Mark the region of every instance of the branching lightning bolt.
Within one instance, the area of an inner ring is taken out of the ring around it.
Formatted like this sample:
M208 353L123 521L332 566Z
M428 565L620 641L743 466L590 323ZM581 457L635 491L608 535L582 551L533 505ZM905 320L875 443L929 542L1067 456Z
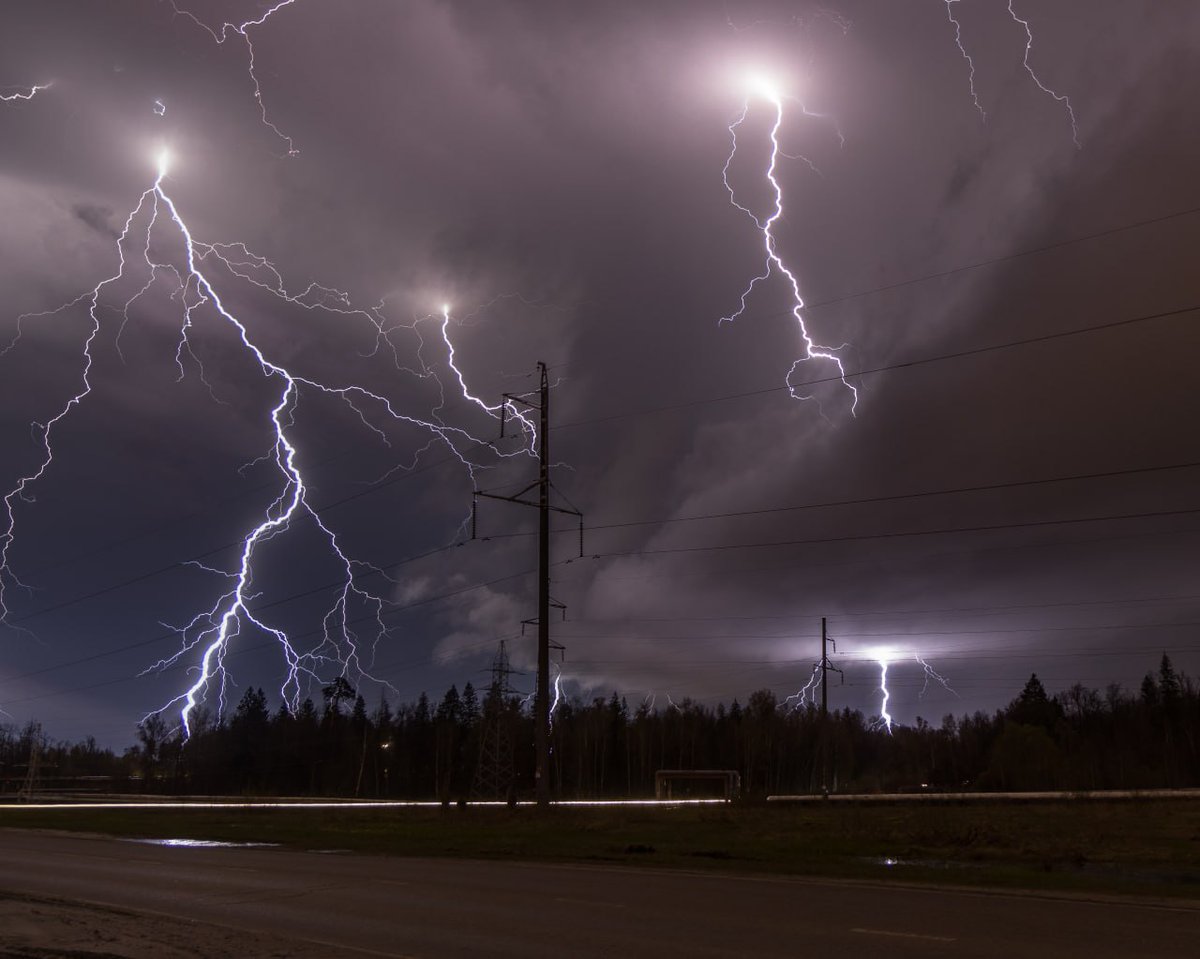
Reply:
M811 674L805 685L796 692L788 696L780 705L780 709L799 709L807 703L816 705L816 693L819 686L821 674L821 663L815 663Z
M299 154L292 137L282 132L269 117L256 69L256 52L249 32L252 28L260 26L280 10L293 4L297 0L278 0L259 16L239 23L227 21L215 28L208 25L195 14L179 6L178 0L169 0L175 13L192 21L208 33L218 45L224 44L233 33L245 40L248 56L247 72L252 85L254 97L259 107L262 123L287 145L287 156L295 156Z
M1031 26L1028 20L1022 18L1016 13L1013 5L1016 0L1008 0L1007 9L1012 19L1024 28L1026 35L1026 43L1023 60L1024 67L1039 89L1064 105L1069 115L1072 127L1073 141L1077 148L1081 147L1076 116L1070 100L1066 95L1060 94L1045 85L1038 76L1029 62L1034 40Z
M53 466L55 429L91 394L95 344L101 331L102 296L136 268L148 270L147 278L119 310L118 338L129 318L129 309L163 275L175 281L182 317L175 359L182 377L190 360L204 374L189 338L196 324L211 317L229 326L267 379L278 382L279 391L269 414L271 449L263 459L273 462L280 475L280 490L260 520L244 537L233 570L216 570L229 584L213 604L177 629L182 639L180 650L149 668L164 668L200 649L195 681L186 690L155 712L177 709L185 735L190 734L194 711L214 687L222 709L227 679L224 660L232 641L246 629L257 628L277 641L288 668L279 695L295 707L306 679L319 680L318 669L334 667L339 674L373 679L368 671L374 646L387 632L382 616L388 600L363 586L360 580L383 571L347 555L336 534L308 502L308 490L290 431L301 390L316 392L341 401L387 444L386 426L402 424L420 429L449 448L473 477L478 466L463 450L487 451L495 457L527 454L534 441L508 454L435 416L426 420L401 413L387 397L353 383L330 383L297 374L269 357L244 324L223 302L213 270L222 270L294 306L365 318L376 327L376 351L391 332L377 311L355 309L345 294L313 283L298 295L289 293L271 262L249 252L243 244L206 244L194 238L166 188L168 159L160 156L157 176L129 214L116 242L117 270L86 293L54 310L20 317L14 339L0 357L19 342L24 321L52 317L73 306L86 303L89 326L83 346L80 385L54 416L38 425L41 453L36 469L22 476L4 498L3 530L0 534L0 622L9 616L4 593L9 585L23 585L10 568L9 556L15 537L17 504L31 501L29 490ZM302 650L284 630L266 621L252 610L255 551L302 521L314 525L343 571L343 581L323 618L315 646ZM180 263L161 262L153 258L150 244L156 227L174 230L184 247ZM465 398L496 419L500 407L488 407L471 394L454 360L447 307L442 314L449 363ZM371 650L366 650L351 624L351 607L371 610Z
M814 399L811 395L799 394L791 381L800 364L817 359L831 362L836 366L842 383L851 395L851 413L855 414L858 398L857 389L849 383L844 365L837 353L845 347L828 347L817 344L810 334L803 313L805 306L797 277L779 255L774 229L784 213L782 188L776 174L780 154L779 134L783 124L785 97L768 82L757 79L753 85L755 94L775 108L775 118L770 132L771 152L765 176L772 190L773 202L770 214L764 221L738 201L729 179L729 171L737 152L737 131L749 114L752 104L750 96L746 99L739 115L729 126L732 147L723 169L723 180L733 206L750 218L761 232L765 255L764 271L752 279L741 295L738 309L731 314L721 318L721 322L733 322L745 312L748 299L757 285L777 272L784 277L790 289L792 302L791 313L796 322L803 345L803 355L794 362L785 379L790 393L795 399ZM805 116L828 119L812 112L792 98L785 98L798 104ZM838 130L839 141L843 139Z

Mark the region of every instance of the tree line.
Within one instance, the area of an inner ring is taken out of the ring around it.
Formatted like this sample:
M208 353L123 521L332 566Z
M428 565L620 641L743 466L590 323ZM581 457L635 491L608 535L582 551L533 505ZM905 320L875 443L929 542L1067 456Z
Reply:
M939 790L1134 789L1200 786L1200 688L1164 655L1156 672L1148 673L1135 694L1113 683L1102 692L1079 684L1050 696L1035 673L1005 709L885 728L879 719L848 708L823 714L810 703L794 708L765 688L751 693L745 702L709 706L686 698L665 708L643 703L632 707L621 696L563 700L553 714L551 768L553 791L561 799L652 795L655 772L662 769L727 769L739 772L745 797L782 793ZM227 716L197 711L188 740L153 716L137 728L137 742L119 755L90 739L77 743L52 743L35 722L20 728L0 726L0 789L10 794L30 785L33 764L39 789L90 788L174 794L323 796L455 801L526 796L533 785L533 717L523 701L493 686L480 695L471 683L450 687L436 704L424 693L415 702L393 705L384 697L373 708L341 677L322 689L321 702L271 709L262 688L250 688Z

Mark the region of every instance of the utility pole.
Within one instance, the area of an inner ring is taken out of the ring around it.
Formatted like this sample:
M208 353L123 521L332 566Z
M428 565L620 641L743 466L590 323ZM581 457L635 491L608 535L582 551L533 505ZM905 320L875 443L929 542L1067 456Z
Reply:
M557 512L579 517L580 556L583 555L583 520L580 511L551 505L550 498L551 486L549 448L550 396L548 372L545 362L538 361L537 366L539 379L538 402L531 402L526 395L504 393L501 411L501 437L509 411L521 406L539 412L538 441L539 474L537 482L526 487L514 496L505 496L477 490L473 496L507 501L538 508L539 514L538 545L539 558L538 579L538 641L534 712L535 726L535 797L539 807L546 808L550 803L550 779L549 746L550 716L549 651L551 646L549 613L552 602L550 594L550 512ZM538 490L537 502L521 498L535 486ZM473 501L472 520L472 539L476 534L476 506ZM517 416L527 426L526 418Z
M549 698L550 592L549 491L549 394L548 373L545 364L539 361L540 387L539 470L539 538L538 645L535 708L535 793L538 806L543 809L550 805L549 758Z
M821 617L821 639L822 645L821 658L822 678L821 682L822 698L822 723L827 719L827 673L828 667L827 644L828 640L827 631L827 621L826 617Z
M819 736L822 771L822 795L829 797L829 752L828 691L828 672L832 670L842 675L842 670L830 664L828 656L828 647L831 643L836 652L836 641L827 637L827 617L821 617L821 712Z

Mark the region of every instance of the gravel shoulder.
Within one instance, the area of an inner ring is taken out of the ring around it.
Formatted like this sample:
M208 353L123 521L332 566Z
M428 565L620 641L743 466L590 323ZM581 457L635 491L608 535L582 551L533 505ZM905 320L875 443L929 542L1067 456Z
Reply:
M321 957L360 956L364 953L314 943L290 942L216 925L86 903L0 892L0 959L244 959L251 956L266 959L317 959Z

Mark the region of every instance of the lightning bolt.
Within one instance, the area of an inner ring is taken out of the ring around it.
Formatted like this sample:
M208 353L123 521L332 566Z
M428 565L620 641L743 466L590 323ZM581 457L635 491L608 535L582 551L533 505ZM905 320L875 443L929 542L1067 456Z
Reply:
M153 713L177 709L184 734L190 735L193 712L214 688L222 709L228 677L224 659L233 641L245 630L257 629L276 640L287 668L279 695L295 707L304 684L332 666L338 673L377 681L368 671L375 646L388 630L382 618L388 600L362 585L363 578L384 574L382 570L347 555L336 534L308 501L309 492L290 433L301 392L319 393L343 403L388 446L386 426L414 426L450 449L474 480L477 465L464 451L474 450L504 457L528 454L533 442L507 454L463 429L447 425L439 416L424 419L401 413L387 397L354 383L326 382L295 373L271 357L253 338L248 327L223 301L213 270L223 270L293 306L365 318L375 326L377 351L392 329L376 311L354 309L347 295L315 283L292 295L272 263L249 252L243 244L207 244L195 239L166 187L168 156L160 156L156 178L129 213L116 242L117 271L84 294L54 310L18 317L17 334L0 357L19 342L24 321L47 318L86 302L89 327L83 346L80 385L54 416L38 425L41 453L36 469L21 477L4 498L3 531L0 535L0 622L9 616L4 591L11 584L23 585L11 570L9 554L15 539L17 504L31 501L29 491L53 465L53 432L91 394L94 348L101 331L102 299L110 288L131 275L134 264L149 276L118 312L123 330L131 307L162 275L174 281L182 316L175 359L182 378L190 361L204 371L188 339L197 323L211 320L228 325L266 378L279 384L268 418L272 443L264 460L272 462L280 475L280 490L261 518L242 538L238 559L231 570L211 570L229 583L211 606L176 628L181 638L180 650L146 670L162 669L198 650L195 679L188 688ZM311 648L300 648L285 631L252 611L255 558L260 548L302 522L316 529L344 574ZM180 262L163 262L153 258L150 245L157 229L172 230L183 250ZM447 308L443 310L443 329L450 365L466 399L495 419L501 407L488 407L471 394L454 360ZM368 650L351 626L352 610L369 609L372 634Z
M1044 84L1034 70L1030 63L1030 57L1034 41L1032 28L1028 20L1022 18L1015 12L1014 5L1015 0L1008 0L1007 8L1012 20L1024 28L1026 35L1026 43L1023 60L1023 64L1027 72L1039 89L1057 101L1063 104L1068 113L1071 123L1073 139L1076 148L1081 148L1076 114L1068 96L1058 93Z
M885 657L877 660L880 667L880 688L882 695L882 700L880 708L880 724L885 727L889 734L891 733L893 720L887 709L890 698L890 693L887 683L887 678L889 662Z
M935 681L948 691L957 696L957 692L950 686L948 680L940 674L917 652L914 657L924 670L925 681L919 694L919 698L923 698L931 681Z
M816 706L816 693L820 683L821 663L815 663L811 674L805 685L795 693L788 696L780 705L780 709L800 709L806 702Z
M22 88L17 92L9 94L0 93L0 102L30 101L41 92L50 89L51 83L34 85L28 89Z
M248 58L247 71L252 87L254 97L259 107L262 123L287 145L287 156L295 156L299 154L292 137L282 132L269 117L256 69L256 52L250 34L252 28L261 26L277 12L292 5L297 0L278 0L266 9L260 16L237 23L226 21L216 28L209 26L195 14L179 6L178 0L168 0L176 15L189 19L209 34L218 45L222 45L233 35L240 36L245 42Z
M165 116L167 108L164 102L160 98L153 101L153 110L155 114L160 117Z
M553 687L553 697L549 712L549 716L552 722L555 713L562 699L562 669L556 663Z
M948 19L955 29L955 42L962 57L968 65L969 71L968 81L970 93L975 107L985 122L987 118L987 114L981 104L975 85L976 70L973 59L965 47L962 38L961 25L954 13L954 5L962 0L944 0Z
M790 395L797 399L815 399L810 395L799 394L791 381L800 364L814 360L822 360L836 365L840 380L851 395L851 413L855 414L858 398L857 389L848 382L844 365L837 353L846 345L834 348L818 345L810 334L803 313L805 306L797 277L778 254L775 227L784 214L783 192L776 173L781 150L779 136L784 120L784 99L797 104L805 116L824 119L828 118L808 110L800 101L784 96L768 81L758 78L752 82L754 97L765 101L774 109L775 118L769 135L771 150L765 177L771 188L773 199L772 209L767 219L761 219L738 201L729 179L729 172L737 152L739 128L745 121L751 109L753 99L748 96L739 115L728 127L732 142L731 151L723 168L723 181L733 206L752 220L761 233L765 256L763 272L752 279L741 295L738 310L720 319L722 323L733 322L745 312L748 299L758 284L778 272L786 281L791 293L791 314L795 321L803 347L803 355L794 362L785 379ZM839 141L845 141L838 129Z
M1030 62L1034 39L1032 27L1028 19L1020 17L1014 7L1015 0L1007 0L1006 8L1011 20L1025 30L1026 40L1022 62L1026 72L1040 90L1063 105L1067 112L1071 123L1073 141L1077 149L1081 147L1077 118L1069 97L1050 88L1041 80ZM962 39L962 26L955 14L955 6L962 0L942 0L946 10L948 20L953 25L955 33L955 42L961 56L968 65L968 81L971 98L982 118L986 121L987 115L981 103L976 86L976 69L974 61Z

